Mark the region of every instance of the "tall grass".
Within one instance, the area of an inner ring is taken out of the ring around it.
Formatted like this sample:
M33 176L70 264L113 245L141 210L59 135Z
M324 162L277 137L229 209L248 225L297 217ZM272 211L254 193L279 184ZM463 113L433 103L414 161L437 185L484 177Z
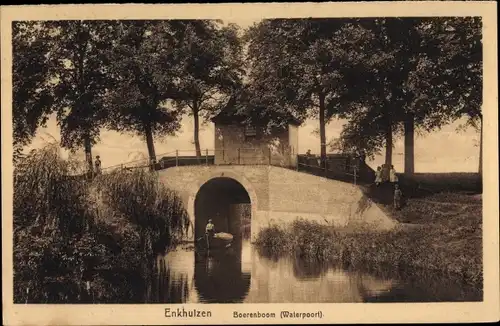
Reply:
M160 182L156 174L143 170L134 170L130 171L122 170L95 178L91 189L98 198L99 205L108 207L108 214L125 217L140 231L142 247L145 253L154 254L155 251L177 244L180 239L188 231L189 220L181 200L176 193L164 187ZM161 239L163 243L158 243Z
M154 174L142 171L122 172L101 176L91 181L74 175L81 169L82 163L60 159L58 146L50 145L45 148L33 152L16 162L14 184L14 297L15 303L102 302L143 302L149 297L144 292L150 282L154 253L174 245L187 230L187 215L178 196L161 185Z
M425 271L458 278L467 283L477 285L482 283L482 264L480 242L463 240L464 235L459 232L469 232L469 230L456 230L448 232L444 228L433 225L411 230L400 229L386 232L356 232L344 230L314 222L298 219L286 227L271 226L258 234L256 244L261 253L274 258L284 255L291 255L303 259L320 261L357 269L364 269L368 266L378 269Z

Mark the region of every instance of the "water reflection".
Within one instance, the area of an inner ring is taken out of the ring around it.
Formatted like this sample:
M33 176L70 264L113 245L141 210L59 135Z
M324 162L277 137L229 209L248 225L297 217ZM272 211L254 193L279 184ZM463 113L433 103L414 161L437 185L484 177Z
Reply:
M281 303L320 303L363 302L363 297L359 289L360 278L358 274L349 272L315 261L302 260L295 258L288 258L272 259L261 256L255 251L254 258L254 267L252 271L252 287L247 298L246 302L253 302L264 303L268 302ZM374 279L373 284L369 284L368 291L373 289L380 290L388 290L395 284L390 280Z
M367 291L365 287L361 286L360 291L362 294L365 302L454 302L483 301L483 293L482 288L478 288L465 283L460 279L444 276L440 276L427 273L417 273L413 275L408 275L408 273L403 273L398 276L397 286L393 286L387 291L380 293L371 291Z
M294 277L300 280L313 279L318 278L324 274L328 271L328 266L319 262L312 260L301 260L300 258L296 258L291 260L291 264L293 265L293 273Z
M250 273L242 273L241 262L241 248L233 248L229 251L195 254L195 263L194 284L201 301L209 303L234 303L243 302L250 288Z
M170 267L167 263L164 257L159 257L159 277L156 278L156 284L154 294L155 295L154 302L171 303L178 303L187 302L189 298L189 286L188 275L185 273L180 273L173 270Z
M466 287L460 282L427 274L427 277L399 276L389 271L383 273L362 271L355 269L350 270L317 262L288 257L277 259L268 258L259 254L247 240L226 251L196 252L192 249L180 248L158 258L158 263L160 275L153 287L154 301L168 303L271 303L372 302L418 302L441 301L482 301L482 290Z

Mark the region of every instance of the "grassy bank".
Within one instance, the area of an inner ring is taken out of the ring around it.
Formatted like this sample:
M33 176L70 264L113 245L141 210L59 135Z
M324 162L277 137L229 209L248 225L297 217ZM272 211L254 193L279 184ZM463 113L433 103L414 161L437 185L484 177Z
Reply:
M354 232L302 220L298 220L287 227L270 226L259 234L256 243L262 253L272 256L292 254L304 258L336 263L356 268L372 267L377 268L418 272L427 271L459 278L468 284L482 284L482 219L480 199L463 194L439 193L417 200L412 200L400 211L396 213L397 219L405 223L404 227L391 231L379 233L367 232Z
M404 175L399 175L399 185L403 193L403 198L410 201L414 199L420 199L439 194L453 194L482 194L482 186L481 177L476 173L415 173L411 178ZM361 185L360 188L374 203L385 205L392 205L393 201L393 186L389 183L384 183L379 186L375 186L375 184ZM450 198L451 202L455 200L462 200L456 196L455 198Z
M187 215L178 197L159 183L155 175L144 171L121 172L100 176L92 181L70 176L80 169L81 163L62 160L59 156L59 149L54 145L34 152L16 164L14 183L14 302L19 303L74 303L83 302L112 303L143 302L148 301L147 286L154 270L153 262L156 251L175 244L186 229Z
M411 178L404 175L399 175L400 182L405 186L416 186L425 193L432 194L443 192L459 192L482 193L482 181L481 177L478 173L468 172L454 172L452 173L415 173Z

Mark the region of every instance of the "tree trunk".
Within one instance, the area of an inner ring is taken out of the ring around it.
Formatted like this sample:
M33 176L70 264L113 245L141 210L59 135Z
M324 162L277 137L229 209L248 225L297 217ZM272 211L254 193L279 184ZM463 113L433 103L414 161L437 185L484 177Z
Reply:
M404 131L405 135L404 140L404 174L410 176L414 174L414 115L410 112L406 117L404 124Z
M325 96L322 92L319 95L319 113L320 135L320 139L321 145L320 149L321 163L321 167L324 168L326 167L326 144L325 123Z
M200 162L201 154L201 150L199 140L199 119L198 104L195 100L193 103L194 129L194 140L196 152L198 163Z
M482 172L483 154L483 120L481 115L480 122L480 139L479 148L480 146L479 153L479 163L478 172L481 178L482 178Z
M388 168L392 165L392 149L393 145L392 128L392 124L389 122L386 127L386 136L385 134L386 142L385 159L385 163Z
M90 136L86 135L84 138L84 148L86 161L88 166L88 170L89 172L93 172L93 164L91 148L91 143Z
M145 122L144 127L145 134L149 157L149 163L151 168L154 169L154 165L156 162L156 157L154 145L153 135L151 126L150 122Z
M78 84L78 98L76 104L77 108L79 112L85 112L85 103L81 100L85 93L84 68L84 60L85 54L86 42L82 43L78 42L77 55L78 56L76 62L78 70L77 80ZM83 125L84 139L84 147L85 155L89 170L89 171L93 176L94 169L92 160L91 145L91 140L89 130L89 122L85 120ZM77 39L82 32L82 22L78 22L77 27Z

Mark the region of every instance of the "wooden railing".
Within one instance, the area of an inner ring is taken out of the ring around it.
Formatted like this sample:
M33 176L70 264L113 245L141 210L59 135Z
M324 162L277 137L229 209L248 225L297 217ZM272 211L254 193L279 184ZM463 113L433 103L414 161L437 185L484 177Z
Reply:
M200 156L195 155L193 150L177 150L163 154L157 155L161 159L150 161L146 159L137 160L111 166L101 169L100 173L107 173L118 170L124 170L145 169L156 171L174 167L185 166L234 165L266 165L282 167L327 178L356 184L361 183L371 183L374 178L374 171L365 163L351 157L343 155L328 155L325 164L322 164L319 156L301 154L297 155L292 155L288 152L283 153L279 152L265 151L259 148L237 148L230 151L226 149L216 150L205 149ZM100 171L89 172L91 178L100 172Z
M297 170L330 179L348 182L356 184L364 184L373 182L374 176L374 172L366 163L355 158L343 155L328 155L325 163L321 165L321 159L319 156L307 155L298 155Z

